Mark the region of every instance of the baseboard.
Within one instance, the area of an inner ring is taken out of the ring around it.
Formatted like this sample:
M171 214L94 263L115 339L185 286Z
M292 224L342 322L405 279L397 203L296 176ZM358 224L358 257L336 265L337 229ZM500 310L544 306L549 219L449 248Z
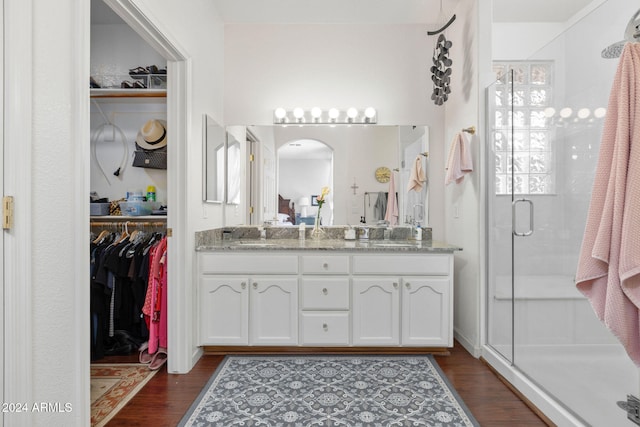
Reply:
M473 356L473 357L478 358L482 355L482 349L469 340L469 339L458 331L454 329L454 337L457 342L465 348L465 350Z
M406 355L430 354L440 356L446 356L450 355L449 349L445 347L303 347L281 346L209 346L203 346L204 353L208 355L249 354L385 354L389 355L393 354Z

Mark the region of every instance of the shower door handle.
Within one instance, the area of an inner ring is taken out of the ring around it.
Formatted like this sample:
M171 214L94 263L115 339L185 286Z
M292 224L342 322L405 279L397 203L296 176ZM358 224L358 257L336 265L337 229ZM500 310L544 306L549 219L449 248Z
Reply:
M534 205L532 201L528 199L523 198L517 199L512 202L512 232L514 236L524 237L529 236L533 234L534 226ZM529 204L529 230L521 233L516 230L516 205L521 202Z

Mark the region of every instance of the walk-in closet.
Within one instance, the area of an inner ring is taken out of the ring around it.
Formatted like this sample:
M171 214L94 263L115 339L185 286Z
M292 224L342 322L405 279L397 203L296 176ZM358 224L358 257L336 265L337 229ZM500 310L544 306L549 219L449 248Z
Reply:
M162 369L167 360L167 212L170 207L167 198L167 145L174 143L167 138L167 61L149 45L101 0L92 0L90 71L90 142L90 219L91 241L87 243L87 257L91 270L91 316L86 325L91 331L91 362L96 363L120 361L147 363L152 370Z

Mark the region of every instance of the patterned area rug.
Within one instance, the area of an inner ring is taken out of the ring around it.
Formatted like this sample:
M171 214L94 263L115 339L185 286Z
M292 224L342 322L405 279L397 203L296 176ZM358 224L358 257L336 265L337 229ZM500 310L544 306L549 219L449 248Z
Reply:
M446 378L431 355L421 356L229 356L223 361L178 426L213 426L218 427L241 426L349 426L479 426Z
M152 377L157 371L150 370L148 365L138 364L91 364L90 370L91 406L91 425L97 427L104 426Z

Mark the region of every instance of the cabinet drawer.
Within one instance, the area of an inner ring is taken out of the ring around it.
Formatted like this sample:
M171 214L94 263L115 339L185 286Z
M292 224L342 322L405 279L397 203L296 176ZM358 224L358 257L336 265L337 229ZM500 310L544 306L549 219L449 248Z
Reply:
M314 255L312 256L302 256L302 272L310 274L349 274L349 256L323 255Z
M259 273L272 274L296 274L298 271L298 257L295 255L272 255L254 254L250 256L246 254L223 254L210 252L212 253L201 253L199 259L199 268L201 274L236 274Z
M406 275L410 274L415 275L449 275L450 271L451 255L415 255L403 254L401 255L354 255L353 260L353 274L399 274Z
M336 278L314 279L304 278L302 282L302 291L303 295L302 300L302 309L307 310L348 310L350 306L349 300L350 296L349 278Z
M301 316L302 328L302 345L349 345L349 316L348 312L331 313L321 313L303 312Z

